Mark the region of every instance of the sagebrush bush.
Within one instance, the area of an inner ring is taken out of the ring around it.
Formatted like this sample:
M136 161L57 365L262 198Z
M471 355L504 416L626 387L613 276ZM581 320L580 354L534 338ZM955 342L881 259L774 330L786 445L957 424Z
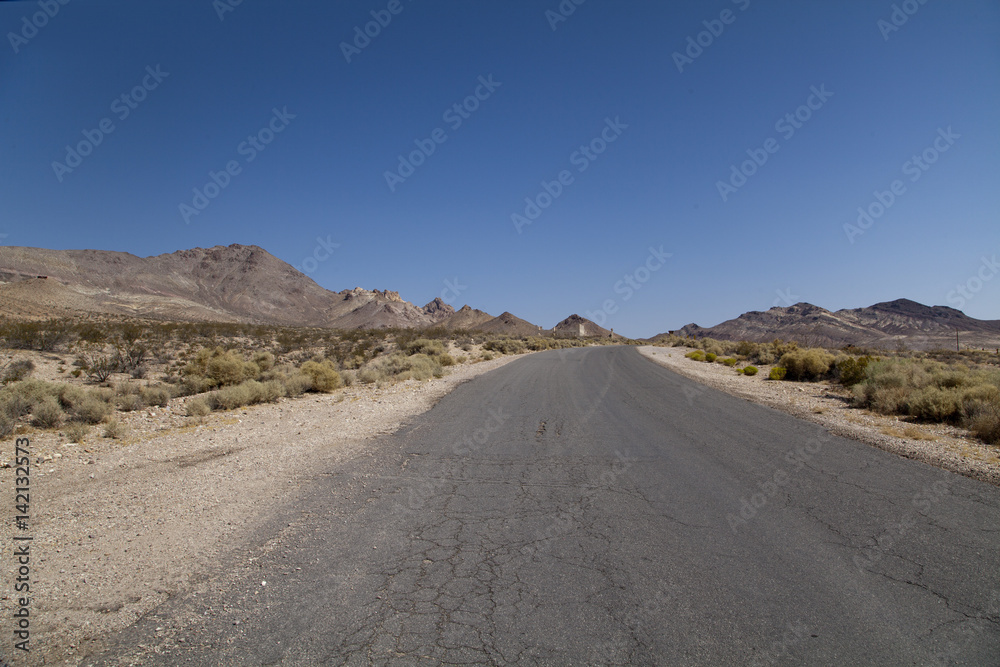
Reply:
M780 381L785 379L787 373L787 369L783 367L773 367L770 371L769 376L769 380Z
M89 425L77 422L72 422L64 430L64 434L70 442L78 443L82 443L91 430Z
M88 424L97 424L101 422L111 413L112 409L110 405L105 401L91 394L73 406L71 414L75 419Z
M57 426L62 422L63 416L63 411L55 396L47 396L33 406L32 413L32 424L37 427L44 428L53 428Z
M207 400L213 410L231 410L248 405L251 401L252 396L251 389L247 384L234 385L228 386L212 392L208 395Z
M103 437L113 439L119 439L123 437L128 429L116 419L112 419L105 424L103 432Z
M187 401L185 408L187 416L198 417L203 417L207 415L211 412L211 408L207 400L201 396Z
M265 372L270 370L274 367L275 361L274 355L268 351L257 351L252 357L251 361L258 367L261 372Z
M757 374L759 369L753 366L747 366L742 369L742 373L747 376L753 376Z
M328 393L342 386L342 380L333 363L327 359L322 362L308 361L301 366L300 370L311 378L311 386L313 391Z
M451 366L455 364L455 359L445 352L436 356L438 363L442 366L446 367Z
M117 406L120 411L129 412L142 409L145 405L140 395L128 393L130 394L120 395L117 399Z
M143 387L140 391L140 396L146 405L164 407L168 405L171 398L171 393L166 387L160 386L153 386L151 387Z
M780 366L787 370L786 378L795 381L813 381L821 379L829 374L835 359L834 355L820 348L807 348L787 352L782 355L779 361Z

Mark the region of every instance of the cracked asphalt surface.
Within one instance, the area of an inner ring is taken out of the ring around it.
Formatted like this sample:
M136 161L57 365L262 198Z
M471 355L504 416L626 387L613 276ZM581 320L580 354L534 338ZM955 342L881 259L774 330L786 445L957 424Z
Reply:
M703 387L639 356L631 347L601 347L536 353L463 385L397 433L377 440L368 451L329 470L317 471L306 503L281 508L249 553L165 604L120 635L86 664L296 665L301 664L624 664L1000 665L1000 489L825 433L817 426Z

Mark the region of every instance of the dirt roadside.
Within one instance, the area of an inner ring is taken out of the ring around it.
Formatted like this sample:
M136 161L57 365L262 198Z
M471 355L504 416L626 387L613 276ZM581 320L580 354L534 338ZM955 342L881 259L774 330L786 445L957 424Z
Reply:
M767 381L770 368L762 366L758 374L751 377L739 374L733 369L718 363L697 362L683 356L695 348L643 346L639 348L640 353L673 371L711 387L819 424L835 434L863 442L895 454L920 461L995 485L1000 485L1000 449L985 444L962 429L942 424L921 424L850 407L846 399L848 392L840 386L825 382L820 383Z
M378 389L371 385L357 385L329 394L312 395L210 415L202 420L185 416L184 400L128 414L129 437L123 442L92 436L75 445L54 431L26 434L30 441L30 520L26 532L14 529L14 439L0 445L0 488L4 489L6 516L0 527L0 542L8 553L16 535L30 537L30 654L11 656L12 641L0 645L0 657L13 658L17 664L78 664L100 638L127 626L177 592L183 590L226 554L245 547L276 505L293 502L310 477L341 459L365 454L367 439L396 431L406 420L425 411L461 383L513 361L516 355L456 367L445 377L424 382L410 381ZM17 563L3 557L2 605L6 611L14 608ZM4 637L12 630L10 616L5 612Z

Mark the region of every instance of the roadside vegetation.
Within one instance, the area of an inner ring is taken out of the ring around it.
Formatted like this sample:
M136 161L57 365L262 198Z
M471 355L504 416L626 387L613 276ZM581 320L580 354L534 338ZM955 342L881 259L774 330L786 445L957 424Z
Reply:
M109 438L123 438L127 432L119 417L130 412L179 404L186 415L200 419L214 411L223 411L315 393L329 393L357 383L381 387L410 380L421 381L444 376L452 366L489 360L504 355L607 343L603 340L541 337L513 337L469 331L390 329L345 331L215 322L193 323L160 322L96 316L85 320L0 321L0 439L35 429L59 429L74 442L96 433Z
M914 352L900 349L892 351L849 347L838 350L799 347L797 343L778 340L768 343L722 341L711 339L694 340L671 335L658 343L665 346L688 346L698 348L684 355L695 362L722 363L745 376L758 373L757 366L767 366L767 380L779 382L824 382L841 387L845 398L853 406L882 414L902 416L916 422L949 424L964 428L988 444L1000 445L1000 356L984 350Z

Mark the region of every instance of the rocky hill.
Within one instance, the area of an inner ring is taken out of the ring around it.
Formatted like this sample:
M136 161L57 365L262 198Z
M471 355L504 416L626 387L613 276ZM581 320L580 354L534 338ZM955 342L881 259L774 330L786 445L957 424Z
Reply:
M594 337L607 338L611 336L611 331L603 328L591 321L576 314L574 314L560 322L553 328L552 333L558 337Z
M8 315L28 317L51 317L84 312L118 314L177 320L245 321L287 325L344 328L372 327L428 327L450 316L455 311L438 298L423 309L403 300L397 292L356 288L337 292L324 289L304 274L257 246L235 245L198 248L144 258L121 252L90 250L55 250L0 246L0 309Z
M911 349L955 348L957 331L962 346L990 348L1000 346L1000 320L978 320L950 307L924 305L905 298L864 308L844 309L833 312L808 303L800 303L787 307L775 307L765 312L753 311L709 328L690 324L673 333L685 336L708 337L729 340L769 341L778 338L815 346L842 347L847 345L893 347L903 344Z

